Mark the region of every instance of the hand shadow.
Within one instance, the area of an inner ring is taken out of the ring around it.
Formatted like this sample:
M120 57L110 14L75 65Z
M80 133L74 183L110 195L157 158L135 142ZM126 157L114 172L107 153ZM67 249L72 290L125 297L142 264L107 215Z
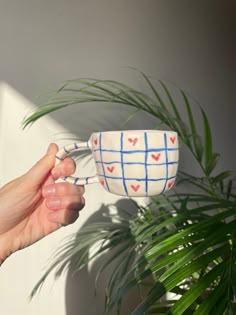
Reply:
M100 315L104 314L105 304L105 292L106 284L112 271L112 265L107 268L101 275L98 281L98 286L95 295L95 282L96 274L102 264L109 257L109 252L93 263L91 268L87 266L79 272L74 273L73 268L73 261L71 261L68 272L66 282L66 315ZM127 295L122 303L122 315L130 315L132 311L139 302L140 304L140 293L136 287L134 290L127 294ZM112 223L109 217L104 217L104 214L109 214L108 206L102 205L99 210L92 215L81 228L94 222L103 221L110 222ZM128 199L120 199L115 205L119 214L119 209L129 209L130 212L134 214L137 212L137 209L132 201ZM112 311L105 314L113 315L117 314L115 307Z

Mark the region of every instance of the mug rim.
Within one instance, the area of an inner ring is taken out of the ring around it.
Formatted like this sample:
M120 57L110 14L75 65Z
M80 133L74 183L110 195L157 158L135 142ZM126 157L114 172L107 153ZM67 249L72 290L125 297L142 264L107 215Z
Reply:
M112 131L114 130L108 131L99 131L91 133L93 134L101 134L99 133L106 134L111 133L115 134L123 132L126 133L145 133L143 132L152 133L162 133L160 134L166 133L170 133L174 134L173 133L177 134L177 132L176 131L168 130L162 130L146 129L139 129L135 130L116 130Z

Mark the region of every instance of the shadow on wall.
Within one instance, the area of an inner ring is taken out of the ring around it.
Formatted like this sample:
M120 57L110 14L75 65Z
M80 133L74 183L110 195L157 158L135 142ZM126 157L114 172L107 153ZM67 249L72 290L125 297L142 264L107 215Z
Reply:
M139 113L136 115L124 125L127 120L134 110L125 106L115 105L113 106L105 104L82 104L68 107L51 114L51 117L64 127L63 128L69 132L68 134L57 134L58 140L68 137L68 144L71 140L69 133L73 135L73 140L87 141L92 133L98 131L118 130L127 129L152 129L157 128L157 121L152 117L144 113ZM100 265L106 258L106 255L93 263L91 267L86 267L79 272L75 274L73 270L73 261L71 262L66 281L66 315L99 315L104 313L105 291L106 283L112 268L104 271L99 280L95 297L95 277ZM136 288L127 297L123 302L122 315L129 315L134 307L140 299ZM109 214L109 208L102 203L99 209L91 209L92 214L81 228L94 222L104 219L104 214ZM115 207L120 208L128 209L131 211L136 211L132 202L127 199L121 199L116 202ZM88 168L86 167L82 168L81 166L87 159L81 159L78 168L81 177L89 174L85 174ZM87 155L87 157L92 156L88 150L83 156ZM116 314L115 309L108 313L111 315Z
M105 104L82 104L65 108L56 112L51 114L51 117L57 121L66 130L75 137L73 140L87 141L92 133L98 131L118 130L127 129L131 130L140 129L158 129L157 120L153 117L145 113L138 113L130 120L128 119L134 110L126 106L116 105L113 106ZM104 314L105 291L106 283L109 277L112 267L103 272L99 280L95 298L95 284L96 272L102 262L107 257L102 257L99 262L95 261L91 268L87 267L75 274L73 270L73 261L71 262L66 281L66 315L99 315ZM122 315L130 315L135 306L141 300L136 288L126 298L123 302ZM109 210L104 204L98 209L91 209L91 215L82 227L98 221L102 219L104 214L108 214ZM118 207L116 208L132 209L133 203L127 199L121 199L114 204ZM78 167L81 176L87 176L92 174L85 174L87 167L82 169L79 164ZM108 314L111 315L116 315L115 309ZM58 135L59 140L63 138L63 134ZM90 152L86 152L87 156L90 156ZM181 163L185 163L184 158ZM69 142L69 135L64 134L68 137ZM83 163L86 159L82 160ZM127 121L127 124L123 124Z
M66 285L66 315L100 315L104 313L105 293L106 284L110 274L112 271L112 266L104 271L98 281L98 284L95 297L95 280L96 274L100 267L107 259L108 255L104 254L103 256L94 262L91 268L86 267L77 273L74 273L73 268L73 261L71 261L71 266L68 273ZM130 315L135 306L141 301L136 287L134 290L129 293L122 303L122 315ZM104 220L104 214L109 214L109 210L107 206L102 205L85 223L82 227L98 221ZM122 209L122 208L134 213L137 211L132 201L125 199L120 199L115 205L118 209ZM108 315L113 315L117 314L115 308ZM119 210L117 210L117 214L119 215ZM90 304L86 301L92 302Z
M143 112L137 113L130 121L129 119L134 111L133 108L128 108L127 106L102 104L87 104L89 103L71 106L50 114L51 118L63 127L64 132L56 133L56 141L60 146L60 140L67 138L68 142L72 142L72 139L76 141L80 140L85 141L89 139L91 133L99 131L130 129L128 130L141 129L158 129L157 119ZM95 283L96 271L99 267L97 262L93 263L92 267L85 268L76 275L73 271L73 260L66 279L65 303L66 301L66 315L99 315L104 314L105 289L110 270L108 270L101 275L95 298ZM101 219L103 213L108 213L109 209L105 205L101 205L102 202L107 203L99 196L96 197L96 191L94 198L102 201L98 210L99 205L94 205L94 209L89 209L91 215L84 225L88 225ZM124 302L122 315L129 315L134 307L138 303L139 297L138 292L132 292ZM130 201L126 199L121 199L115 205L120 208L130 209L131 205ZM189 164L192 169L193 167L192 159L186 159L181 153L181 165ZM81 176L89 176L92 174L83 174L88 168L81 168L79 165L78 170ZM116 313L115 310L109 313L112 315ZM91 155L90 152L86 152L87 156ZM123 124L127 121L127 124Z
M94 132L101 131L118 130L129 129L152 129L157 127L157 122L152 116L145 113L137 113L130 119L135 110L136 109L123 105L93 104L82 104L70 106L50 114L52 118L56 121L72 134L78 135L78 139L83 140L88 140L89 136Z

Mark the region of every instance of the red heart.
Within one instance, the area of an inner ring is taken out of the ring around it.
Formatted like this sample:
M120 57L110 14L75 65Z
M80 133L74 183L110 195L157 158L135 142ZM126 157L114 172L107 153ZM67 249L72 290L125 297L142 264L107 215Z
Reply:
M157 155L153 154L150 156L156 161L158 161L160 157L161 154L159 152Z
M138 140L137 136L136 138L132 139L133 138L128 138L128 141L133 145L131 146L135 146Z
M98 141L97 139L94 139L94 144L97 145Z
M115 167L113 166L111 167L107 167L108 171L112 173Z
M174 182L174 180L173 180L168 183L168 187L169 189L173 186Z
M105 183L104 180L102 180L100 181L103 186L104 186Z
M173 145L175 141L175 137L170 137L170 139L172 143Z
M139 190L140 186L141 185L135 185L137 186L131 185L131 187L133 190L133 191L137 192Z

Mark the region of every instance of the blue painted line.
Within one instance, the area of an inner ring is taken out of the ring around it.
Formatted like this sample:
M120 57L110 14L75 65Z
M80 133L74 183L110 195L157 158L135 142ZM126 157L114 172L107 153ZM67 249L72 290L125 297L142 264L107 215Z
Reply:
M167 164L165 163L152 163L136 162L123 162L124 165L139 165L156 166L162 166ZM105 162L104 160L103 162L99 161L95 161L96 164L100 164L102 163L106 165L107 163L107 165L112 164L121 164L121 162L119 161ZM178 164L177 160L172 162L168 162L168 165L171 165Z
M74 143L74 148L77 149L79 148L77 144L78 143Z
M76 184L78 182L79 178L77 177L75 177L74 180L74 184Z
M62 158L56 155L56 159L60 160L60 161L64 160Z
M123 152L122 154L123 150L123 132L121 132L120 139L120 153L121 163L122 175L123 187L125 191L126 195L128 195L127 187L126 184L125 179L126 181L125 176L124 168L123 159Z
M110 188L108 184L107 179L105 172L105 168L103 162L102 152L105 152L101 149L102 147L102 133L100 133L99 136L99 143L100 159L102 164L103 174L102 176L104 177L108 192L109 190L110 192Z
M64 150L67 154L71 152L65 148L67 147L62 148L64 149Z
M162 189L162 193L164 192L166 188L167 182L169 180L168 177L168 154L167 147L168 149L167 144L167 137L165 132L164 134L164 138L165 150L166 166L166 179L163 190Z
M139 153L143 153L147 152L144 150L131 150L133 151L119 150L103 149L98 148L93 150L94 152L98 151L101 152L99 151L106 152L124 154L131 154ZM148 152L162 152L167 150L168 151L178 151L178 148L159 148L161 149L153 148L149 148Z
M108 179L117 180L122 180L122 182L125 178L125 181L140 181L145 182L146 180L146 178L134 178L124 177L126 178L122 177L116 177L105 175L105 176L102 174L97 174L97 175ZM150 182L154 182L170 180L176 178L176 176L172 176L166 179L166 177L160 178L156 178L152 179L148 178L149 183Z
M86 181L85 184L88 184L89 177L86 177L85 180Z
M145 192L147 196L148 193L148 170L147 166L148 154L148 141L147 134L145 131L144 135L145 151L145 164L144 162L145 168Z
M121 164L121 162L119 161L105 162L106 161L101 162L103 161L95 161L96 164L101 164L102 163L107 165L114 164Z

